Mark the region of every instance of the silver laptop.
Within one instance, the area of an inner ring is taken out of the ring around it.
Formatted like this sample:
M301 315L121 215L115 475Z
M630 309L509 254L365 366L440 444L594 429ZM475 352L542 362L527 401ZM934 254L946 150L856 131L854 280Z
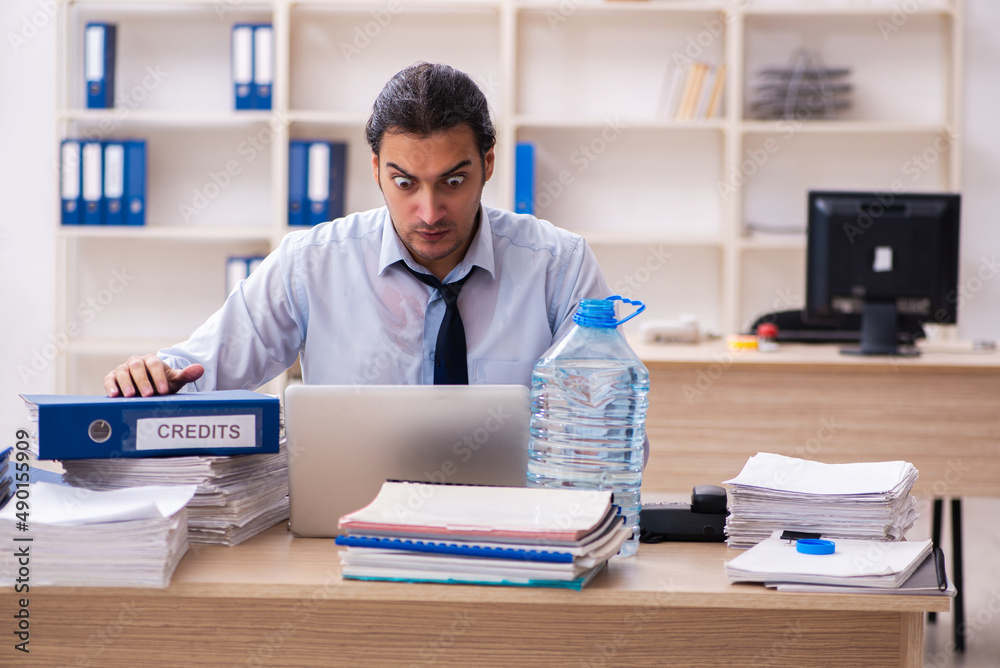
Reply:
M525 486L529 419L529 391L521 385L428 386L424 385L362 386L294 385L286 388L284 411L289 461L291 531L302 537L332 537L338 535L338 518L370 503L386 479L513 486Z

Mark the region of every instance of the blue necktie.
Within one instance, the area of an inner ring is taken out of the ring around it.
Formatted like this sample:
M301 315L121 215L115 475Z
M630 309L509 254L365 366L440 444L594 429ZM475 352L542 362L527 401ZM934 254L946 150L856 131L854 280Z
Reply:
M464 283L471 276L472 270L463 278L451 283L445 284L432 275L416 272L403 261L402 265L417 279L438 291L445 303L446 309L437 337L435 352L434 385L468 385L467 350L464 327L457 304L458 295Z

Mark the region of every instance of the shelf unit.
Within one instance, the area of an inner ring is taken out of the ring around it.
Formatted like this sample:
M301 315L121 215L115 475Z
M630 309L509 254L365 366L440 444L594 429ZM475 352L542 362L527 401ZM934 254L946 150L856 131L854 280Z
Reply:
M525 140L536 145L536 214L588 238L613 289L648 303L646 321L694 314L704 330L738 332L763 311L801 307L804 300L804 236L759 231L804 227L806 191L818 188L960 190L962 0L927 0L906 13L889 0L689 0L582 0L570 3L547 0L71 0L58 4L57 136L144 137L148 145L147 227L58 229L58 323L67 343L59 349L59 392L99 392L103 373L128 356L184 340L224 299L224 259L229 255L267 253L286 233L288 139L315 137L348 142L346 209L352 212L382 205L362 131L372 100L392 73L418 60L445 61L473 75L493 107L498 130L498 167L483 196L488 205L511 207L514 145ZM835 120L754 121L746 112L749 83L758 68L782 64L802 45L818 49L826 64L852 67L855 105ZM275 36L273 111L233 112L229 52L231 26L239 22L272 22ZM678 121L658 118L656 106L670 64L680 58L703 60L727 67L722 111L715 119ZM117 90L123 101L112 110L84 110L82 75L82 29L89 19L119 24Z

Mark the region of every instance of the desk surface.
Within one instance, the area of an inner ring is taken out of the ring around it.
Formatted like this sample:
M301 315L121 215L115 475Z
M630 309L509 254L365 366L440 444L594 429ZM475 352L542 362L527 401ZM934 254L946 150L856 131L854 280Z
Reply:
M237 547L195 546L184 558L166 590L63 588L32 588L30 594L31 654L15 655L9 646L0 647L0 664L15 656L17 665L184 666L378 666L401 665L546 667L557 665L637 667L661 663L657 657L670 657L671 664L688 666L759 665L828 666L833 655L841 665L922 665L923 612L949 610L950 598L888 595L795 594L768 590L757 584L727 585L722 564L736 553L722 544L680 544L641 545L638 556L615 561L583 591L532 588L342 581L336 547L331 539L294 539L281 524ZM9 588L0 593L0 611L16 611L16 594Z
M763 352L757 350L729 351L723 340L691 344L631 344L634 350L645 363L672 363L709 364L719 362L729 364L775 366L833 366L850 368L858 366L881 367L895 370L941 368L981 369L995 373L1000 369L1000 352L993 350L976 351L956 346L926 346L920 356L912 357L846 355L840 352L841 344L814 344L792 343L780 344L777 351Z
M748 458L759 452L770 452L831 463L895 460L911 461L920 473L914 493L930 496L1000 496L1000 354L930 352L915 358L843 356L836 345L783 344L777 352L729 352L721 341L694 345L645 345L634 348L650 370L650 405L647 422L652 454L643 479L644 492L689 492L695 484L718 484L737 475Z
M728 584L722 564L740 553L720 543L682 543L642 544L636 557L616 559L581 592L546 588L360 582L340 579L339 548L333 540L294 538L281 524L235 549L195 545L176 570L169 592L171 596L212 597L248 594L248 586L256 598L309 596L317 587L337 582L329 593L330 598L427 602L571 602L576 605L636 605L645 603L683 607L801 610L815 608L839 610L948 611L949 599L941 597L907 596L868 596L825 594L788 594L753 584ZM74 596L86 592L74 587Z

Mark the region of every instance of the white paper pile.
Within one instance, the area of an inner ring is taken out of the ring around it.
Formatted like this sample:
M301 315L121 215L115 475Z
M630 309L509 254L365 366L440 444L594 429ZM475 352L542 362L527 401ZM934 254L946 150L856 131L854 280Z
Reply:
M911 463L901 461L837 464L828 464L767 453L759 453L750 458L739 475L728 481L730 514L726 523L727 543L733 547L745 548L756 544L771 536L774 530L817 533L828 539L841 538L892 541L901 540L917 518L915 498L909 493L919 473Z
M100 492L43 482L29 484L26 500L28 510L19 510L13 502L0 509L0 540L7 547L0 554L0 581L9 587L27 572L29 585L129 587L166 587L178 563L188 548L186 505L195 493L195 486L152 486Z
M197 485L197 491L188 506L189 541L197 543L235 545L287 518L289 513L287 464L287 451L283 442L279 453L224 456L196 456L67 460L63 462L65 482L73 486L96 490L118 489L144 485Z

